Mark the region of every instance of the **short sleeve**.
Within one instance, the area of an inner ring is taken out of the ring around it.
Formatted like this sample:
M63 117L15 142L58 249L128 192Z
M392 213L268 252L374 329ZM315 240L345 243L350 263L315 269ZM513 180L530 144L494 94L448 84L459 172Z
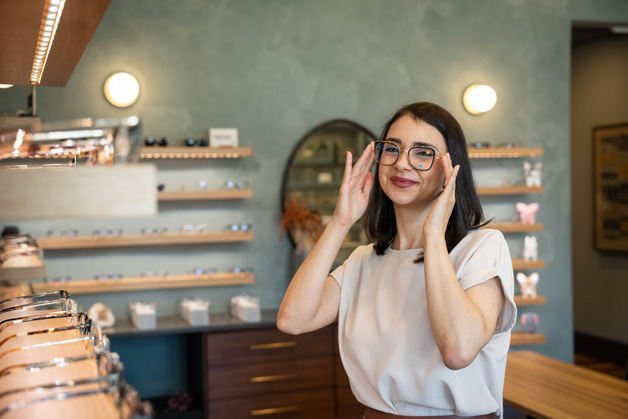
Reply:
M348 260L349 259L345 260L343 264L339 266L329 274L336 280L336 281L341 288L342 288L343 280L346 267Z
M460 286L465 290L482 283L494 277L498 278L502 286L505 298L505 303L495 333L499 334L509 331L516 324L517 310L514 300L514 276L512 262L509 250L503 234L499 231L485 229L472 234L477 236L473 238L467 252L462 255L462 262L457 270Z

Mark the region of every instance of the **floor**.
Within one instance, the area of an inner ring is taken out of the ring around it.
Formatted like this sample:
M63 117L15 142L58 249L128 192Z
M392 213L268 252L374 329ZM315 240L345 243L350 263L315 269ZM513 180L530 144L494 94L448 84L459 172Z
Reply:
M625 378L626 370L626 366L624 366L600 360L590 356L576 353L574 356L574 363L577 365L619 378Z

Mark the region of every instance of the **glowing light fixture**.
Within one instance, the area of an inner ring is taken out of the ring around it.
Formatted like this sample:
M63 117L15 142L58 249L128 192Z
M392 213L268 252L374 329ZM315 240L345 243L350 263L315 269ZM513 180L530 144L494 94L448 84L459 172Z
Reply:
M66 0L46 0L44 7L42 19L30 78L30 83L34 85L39 85L42 77L43 73L56 32Z
M6 89L14 86L11 84L0 84L0 89Z
M495 90L491 87L486 85L473 84L466 89L463 95L463 103L466 110L470 113L475 115L484 113L489 111L496 105L497 97Z
M112 75L107 78L104 85L104 94L109 103L117 107L129 107L137 101L140 90L139 84L135 77L128 73L120 72Z

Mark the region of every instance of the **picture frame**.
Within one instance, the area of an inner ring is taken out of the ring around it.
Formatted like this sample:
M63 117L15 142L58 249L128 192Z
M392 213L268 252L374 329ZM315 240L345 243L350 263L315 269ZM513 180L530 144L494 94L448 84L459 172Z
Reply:
M594 235L594 248L599 251L620 252L628 253L628 122L618 124L593 127L593 153Z

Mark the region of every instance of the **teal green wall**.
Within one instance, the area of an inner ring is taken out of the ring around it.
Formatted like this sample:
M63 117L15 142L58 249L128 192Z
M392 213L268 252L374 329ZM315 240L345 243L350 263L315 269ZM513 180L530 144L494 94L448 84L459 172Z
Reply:
M294 144L312 126L333 118L349 118L377 132L388 116L401 105L414 101L433 101L449 109L465 129L469 140L496 142L515 139L524 145L545 147L544 195L486 201L487 215L514 216L514 201L538 199L541 204L539 219L547 229L538 235L540 252L548 267L541 272L540 293L548 297L548 305L535 308L541 319L540 331L547 334L547 343L532 349L565 360L572 360L572 318L570 186L570 83L570 28L573 20L628 20L628 2L607 0L472 0L319 0L315 1L269 0L248 1L206 0L171 1L167 0L113 0L66 88L38 88L38 109L44 121L84 117L141 116L144 135L177 139L206 136L209 127L238 127L242 144L254 148L253 156L234 163L216 162L164 162L159 165L159 180L175 188L187 180L211 180L217 185L228 179L248 179L254 191L253 200L235 203L191 203L162 205L156 219L28 221L16 224L38 237L51 228L79 227L85 234L96 228L121 227L131 234L146 226L167 226L173 230L185 223L206 223L216 230L231 222L252 222L256 238L254 243L224 246L216 245L49 253L46 257L50 276L69 274L76 278L88 278L97 273L121 272L132 277L147 269L163 269L179 274L196 267L216 266L220 269L241 265L255 267L256 282L253 286L127 293L77 297L84 309L99 300L111 306L118 317L126 317L126 303L135 300L157 300L162 314L174 314L175 300L193 294L211 299L213 312L225 311L229 295L245 290L262 298L264 308L277 308L286 289L290 247L279 239L281 173ZM128 71L137 77L142 89L138 103L127 109L116 109L107 104L101 91L105 78L115 71ZM474 82L490 83L498 93L497 107L486 115L472 117L462 109L461 96L466 86ZM26 108L26 87L16 87L0 92L0 112ZM520 252L522 236L508 238L514 253ZM500 162L496 170L513 170Z

